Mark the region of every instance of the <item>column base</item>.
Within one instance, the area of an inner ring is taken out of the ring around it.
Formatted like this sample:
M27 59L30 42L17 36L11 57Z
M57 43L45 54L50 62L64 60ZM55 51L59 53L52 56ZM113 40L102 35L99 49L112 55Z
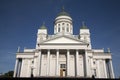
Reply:
M80 75L76 75L76 77L82 77Z
M65 76L68 77L72 77L69 75Z

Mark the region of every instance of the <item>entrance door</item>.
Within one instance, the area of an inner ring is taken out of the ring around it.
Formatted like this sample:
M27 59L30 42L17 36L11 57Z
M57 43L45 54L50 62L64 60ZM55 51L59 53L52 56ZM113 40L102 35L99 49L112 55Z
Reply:
M60 64L60 77L65 77L66 75L66 64Z
M66 69L63 69L63 76L67 75L66 74Z

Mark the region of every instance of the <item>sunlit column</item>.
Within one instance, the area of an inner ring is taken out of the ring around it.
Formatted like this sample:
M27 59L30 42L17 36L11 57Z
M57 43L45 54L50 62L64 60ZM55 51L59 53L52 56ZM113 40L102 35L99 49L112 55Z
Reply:
M17 72L18 60L19 59L16 59L14 71L14 73L13 77L16 77Z
M18 62L17 73L17 77L21 77L19 76L20 70L20 60L18 58Z
M59 63L58 65L59 59L59 50L56 50L56 76L60 75L59 74L59 69L58 71L59 67Z
M98 58L97 61L96 59L97 65L96 64L97 68L96 72L97 74L96 73L97 78L100 78L100 71L101 71L99 67L100 66Z
M68 49L67 51L67 76L69 76L69 57L70 53Z
M88 77L88 60L87 51L85 49L85 77Z
M38 58L39 56L38 61L38 73L40 77L41 73L41 50L39 50L39 54Z
M76 76L79 76L79 72L78 69L79 71L78 67L79 69L78 62L78 57L79 53L77 49L76 51Z
M110 74L111 78L114 78L114 73L113 69L112 60L110 58L109 62L110 66L110 71L111 73Z
M106 62L107 61L103 60L104 68L105 74L105 78L107 78L107 71L106 66Z
M50 50L48 50L47 53L47 76L49 76L49 72L50 64Z
M18 69L17 76L18 77L20 77L21 69L22 59L20 59L22 58L18 59L18 68L17 71Z

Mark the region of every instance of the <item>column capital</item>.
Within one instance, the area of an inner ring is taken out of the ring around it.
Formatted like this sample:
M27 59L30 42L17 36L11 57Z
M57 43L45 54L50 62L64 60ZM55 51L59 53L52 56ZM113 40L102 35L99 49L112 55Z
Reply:
M47 49L47 51L50 51L50 49Z
M68 52L70 49L67 49Z
M79 49L74 49L77 51L79 51Z
M59 49L54 49L57 51L59 51Z

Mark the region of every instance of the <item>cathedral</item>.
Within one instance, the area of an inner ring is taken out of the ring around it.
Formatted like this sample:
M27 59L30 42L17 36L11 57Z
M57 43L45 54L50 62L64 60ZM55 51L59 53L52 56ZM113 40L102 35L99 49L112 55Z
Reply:
M63 8L62 10L56 17L54 21L54 34L49 36L47 27L44 24L38 29L36 43L36 47L33 49L28 49L26 48L21 52L18 47L18 50L16 54L16 59L14 71L14 77L73 77L90 78L94 76L96 78L114 78L114 74L112 62L112 58L111 53L109 47L107 52L104 51L104 49L92 49L92 47L90 35L90 31L88 27L83 23L79 30L79 34L78 35L74 35L73 32L73 27L74 29L73 22L73 21L69 13L67 13Z

